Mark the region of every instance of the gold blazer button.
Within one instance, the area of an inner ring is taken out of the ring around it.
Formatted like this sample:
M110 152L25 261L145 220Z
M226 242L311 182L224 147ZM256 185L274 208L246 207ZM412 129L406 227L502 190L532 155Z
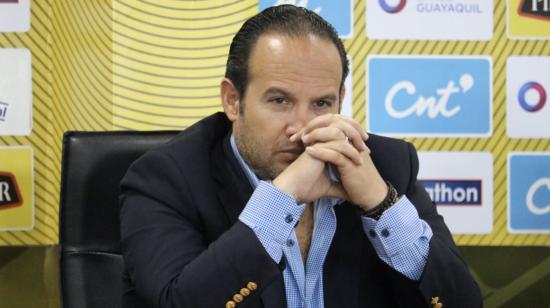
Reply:
M239 294L235 294L233 297L233 300L237 303L238 303L242 302L244 298L243 295Z
M247 288L252 291L256 290L257 288L257 284L253 282L249 282L247 285Z
M228 301L225 305L226 308L234 308L236 307L236 303L235 302L230 300L231 301Z
M246 288L242 288L240 291L240 294L243 296L248 296L250 294L250 290Z

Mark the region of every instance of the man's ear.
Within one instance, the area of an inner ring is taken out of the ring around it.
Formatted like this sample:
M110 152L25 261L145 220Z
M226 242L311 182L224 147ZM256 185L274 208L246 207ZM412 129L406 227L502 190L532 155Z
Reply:
M343 84L340 90L339 103L339 108L338 112L340 115L343 106L345 93L346 92L345 87Z
M223 108L229 120L233 122L238 118L240 105L239 106L240 98L238 91L230 79L224 78L221 82L220 88L221 92L221 96Z

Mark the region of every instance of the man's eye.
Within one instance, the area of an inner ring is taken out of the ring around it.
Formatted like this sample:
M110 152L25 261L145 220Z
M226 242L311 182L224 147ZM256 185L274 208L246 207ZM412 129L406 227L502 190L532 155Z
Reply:
M270 100L272 102L278 104L284 104L286 101L286 99L281 97L276 97L278 98L274 98Z
M318 108L322 108L329 107L333 104L332 103L327 101L321 100L320 101L316 101L314 104L315 107Z

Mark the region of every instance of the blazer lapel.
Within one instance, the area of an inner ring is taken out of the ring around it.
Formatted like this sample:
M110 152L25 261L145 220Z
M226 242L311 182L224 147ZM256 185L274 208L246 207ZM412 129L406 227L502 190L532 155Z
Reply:
M219 186L217 193L220 202L223 206L231 225L235 223L245 206L253 192L253 188L234 154L230 144L230 137L231 133L230 131L214 150L212 157L212 171L214 178ZM283 276L280 274L273 277L273 281L262 290L261 297L262 304L264 308L277 308L286 307L286 297Z

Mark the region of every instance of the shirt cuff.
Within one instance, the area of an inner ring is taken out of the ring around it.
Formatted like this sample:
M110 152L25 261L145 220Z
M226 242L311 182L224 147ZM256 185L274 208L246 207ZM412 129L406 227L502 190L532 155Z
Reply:
M283 250L283 246L289 238L291 234L298 222L305 208L305 204L299 206L293 197L280 190L267 181L260 181L244 209L238 219L252 229L267 252L276 263L279 263L282 257Z
M378 221L365 216L362 217L363 228L367 236L371 242L379 257L390 266L412 279L417 279L420 277L425 265L429 251L429 242L433 234L431 229L427 223L419 218L417 210L412 203L408 200L406 196L402 196L398 202L385 211Z

